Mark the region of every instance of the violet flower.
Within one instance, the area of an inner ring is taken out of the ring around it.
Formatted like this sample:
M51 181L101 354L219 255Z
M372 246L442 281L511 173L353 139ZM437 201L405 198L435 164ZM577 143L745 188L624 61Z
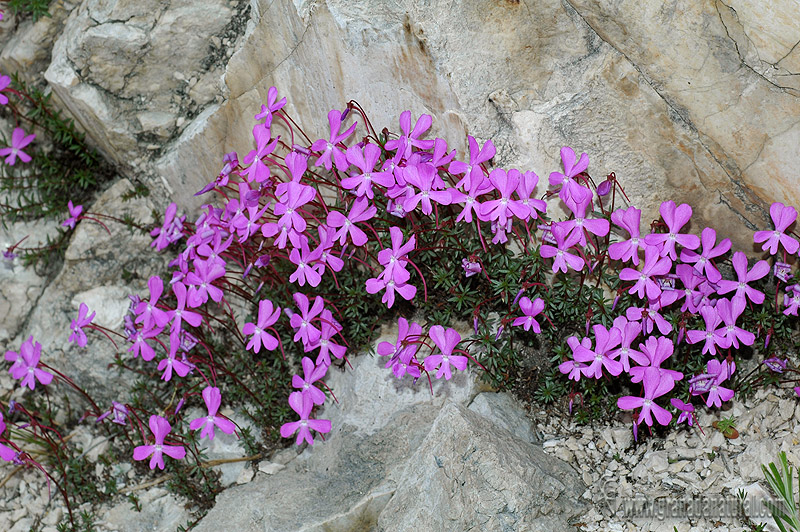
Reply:
M171 426L165 418L155 415L151 415L149 419L149 427L154 436L154 445L144 445L135 447L133 454L134 460L143 460L151 456L149 466L151 470L157 467L162 470L165 466L163 458L164 453L174 459L182 459L186 456L186 451L184 447L180 445L168 445L164 444L164 440L171 430Z
M310 396L299 392L292 392L289 397L288 401L290 406L300 417L299 421L285 423L280 428L280 433L282 437L287 438L297 433L296 444L299 445L305 440L309 445L313 445L313 438L311 434L311 429L321 433L328 433L331 429L331 424L330 420L324 420L310 419L309 417L313 408L313 403Z
M259 352L262 346L267 350L271 351L278 347L278 340L266 330L276 323L280 315L281 308L273 305L272 301L264 299L259 302L259 308L258 317L255 324L250 322L246 323L243 327L243 334L252 337L246 346L246 350L251 350L255 353Z
M452 377L451 370L451 365L461 371L466 370L468 359L466 356L452 354L456 346L461 340L459 333L452 328L445 330L443 326L439 325L434 325L429 331L430 337L434 343L440 350L440 354L433 354L426 357L423 363L427 372L439 368L435 376L438 380L443 376L447 381Z
M191 421L189 426L190 430L197 430L202 428L200 438L206 437L210 440L213 440L215 435L214 429L216 427L226 434L231 434L235 432L235 425L229 420L221 416L217 415L221 402L221 393L218 387L207 386L202 392L202 396L208 411L207 416L197 418Z
M27 163L33 159L29 155L21 150L32 142L36 136L34 133L26 136L25 131L21 128L17 127L13 131L12 135L11 146L0 149L0 156L6 156L5 163L12 166L16 163L17 156L22 162Z
M81 205L74 206L72 201L69 199L68 204L69 217L65 221L60 224L64 227L69 227L70 229L74 229L76 224L79 219L81 215L83 210L83 206Z
M774 202L770 208L770 214L775 227L774 231L758 231L754 233L754 243L763 243L762 250L769 251L770 255L776 255L779 243L790 254L796 253L800 245L797 240L784 233L788 228L796 219L798 214L795 208L779 202Z
M82 328L91 323L97 312L93 312L87 316L89 310L87 305L85 303L81 303L79 307L79 314L77 319L71 321L71 327L72 332L67 341L76 343L80 347L85 347L87 344L87 338Z

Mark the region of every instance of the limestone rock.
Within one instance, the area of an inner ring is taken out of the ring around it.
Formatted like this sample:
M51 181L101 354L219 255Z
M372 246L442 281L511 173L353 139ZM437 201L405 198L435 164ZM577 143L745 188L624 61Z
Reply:
M42 360L60 370L102 402L110 404L110 400L119 400L120 378L116 370L106 368L114 359L114 346L101 333L89 332L87 348L80 348L68 342L71 321L77 317L80 303L84 302L97 313L98 324L118 328L129 304L127 294L144 293L147 289L147 280L151 274L166 272L166 256L157 254L149 246L150 236L128 230L124 225L107 219L103 220L111 234L94 221L83 220L78 223L65 254L65 260L61 270L44 291L30 314L26 325L17 339L18 344L29 335L42 344ZM129 215L140 224L152 224L152 203L144 197L125 203L120 196L133 188L127 180L122 179L105 191L93 206L85 206L85 212L109 213L119 217ZM116 340L123 354L128 347L124 341ZM124 277L124 272L129 273L128 282Z
M149 0L133 2L126 0L84 0L69 18L53 49L52 59L45 76L60 101L72 114L101 151L125 170L131 171L131 161L144 157L148 144L161 143L176 133L178 115L193 116L224 93L219 81L222 72L220 61L227 56L211 42L209 37L236 32L237 24L247 10L246 3L227 0L214 0L200 3L187 0L164 2ZM195 87L189 87L189 78L195 78Z
M137 493L142 508L142 512L137 512L132 506L130 502L126 500L110 508L104 508L101 513L103 518L102 527L110 532L174 532L178 526L183 526L192 521L191 514L183 507L183 503L170 494L164 488L154 488Z
M511 395L504 393L497 393L483 392L476 396L469 406L469 410L476 412L500 427L510 432L520 439L532 443L540 441L523 409Z
M8 343L17 335L36 302L44 291L47 279L42 272L38 272L33 266L24 266L20 257L10 259L0 258L0 346L11 348ZM57 234L58 223L53 221L25 222L9 223L6 228L0 227L0 253L25 238L21 245L33 247L44 245L49 235L53 239Z
M417 449L407 466L394 495L380 515L378 528L387 532L413 529L428 530L466 530L477 529L489 531L516 530L567 530L569 519L580 514L584 507L578 499L585 488L572 468L547 456L539 447L517 439L509 432L498 428L485 418L457 404L448 404L440 412L427 438Z

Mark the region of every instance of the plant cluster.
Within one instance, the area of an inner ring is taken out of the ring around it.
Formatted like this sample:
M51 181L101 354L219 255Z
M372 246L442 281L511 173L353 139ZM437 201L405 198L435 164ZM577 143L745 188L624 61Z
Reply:
M577 412L632 410L634 434L641 424L695 423L695 406L719 407L739 390L758 382L796 382L797 370L784 356L800 305L800 286L790 284L793 257L800 245L788 230L798 215L794 208L777 203L770 208L775 228L753 235L772 258L750 265L743 251L730 254L731 242L705 227L699 236L683 232L692 215L691 207L664 201L649 234L641 233L641 211L629 203L614 173L597 183L588 173L589 156L562 148L563 170L549 174L549 190L536 194L540 176L533 172L491 167L496 148L469 137L469 156L460 161L444 139L425 139L433 119L425 114L413 122L410 110L400 114L399 133L375 129L356 101L328 114L329 135L315 141L292 119L274 87L254 120L254 147L242 158L235 152L226 154L220 174L197 194L217 194L192 223L171 203L152 233L154 249L174 252L169 278L150 277L147 295L133 295L123 331L108 331L95 324L86 304L71 325L70 341L85 347L87 329L129 342L128 355L118 357L119 368L139 374L131 394L102 409L88 397L84 418L114 426L115 436L129 443L132 458L154 469L177 468L191 457L191 471L171 471L201 479L208 500L215 494L215 480L205 469L199 440L237 432L254 451L259 447L247 429L222 414L223 406L235 407L266 433L309 443L331 430L331 422L315 415L327 400L338 400L323 382L332 365L346 365L347 354L370 348L382 323L397 321L397 337L374 347L395 376L432 385L433 379L449 379L473 362L491 382L504 387L517 376L522 349L552 349L555 367L537 392L545 402L563 395L584 405ZM13 376L30 389L60 381L74 387L71 380L46 364L33 337L7 354ZM745 378L737 377L736 356L762 338L764 364ZM3 439L0 457L38 466L11 434ZM101 219L70 200L66 228L83 219ZM42 425L28 425L33 438L57 438ZM21 157L25 135L13 140L7 155ZM568 214L558 222L547 215L556 204ZM736 279L726 279L717 266L730 262ZM203 405L205 414L188 420L188 406Z

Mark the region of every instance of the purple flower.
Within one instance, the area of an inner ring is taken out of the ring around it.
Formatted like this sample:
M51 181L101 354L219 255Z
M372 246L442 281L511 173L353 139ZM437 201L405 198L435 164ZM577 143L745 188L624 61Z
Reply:
M763 303L765 297L763 293L749 286L748 283L762 278L768 274L770 269L768 263L764 260L757 262L749 272L747 268L748 264L746 255L740 251L733 253L732 262L738 281L723 280L719 280L717 293L721 295L726 294L736 289L734 298L747 296L753 303L759 304Z
M304 346L314 346L319 340L321 336L321 332L316 326L311 323L323 311L324 301L322 297L316 296L313 304L309 310L309 299L303 294L298 292L293 294L294 300L300 309L300 313L292 313L290 320L290 324L295 330L294 341L302 340Z
M169 321L169 314L156 306L163 291L163 283L159 276L152 276L148 281L148 285L150 293L150 301L147 302L141 301L136 305L135 312L137 316L135 323L143 323L143 330L148 331L155 328L162 329Z
M201 314L186 310L187 288L182 282L177 282L172 285L172 289L176 297L177 303L176 309L167 312L168 321L172 321L171 333L176 333L181 330L183 321L185 321L194 327L198 327L202 320Z
M402 283L408 280L410 276L405 269L406 255L415 249L416 240L416 236L412 235L407 242L403 245L403 234L401 228L392 226L390 228L391 248L386 248L378 252L378 262L386 268L378 277L387 280L393 279L398 283ZM399 273L400 269L404 273Z
M611 191L612 181L607 179L602 182L597 188L597 196L602 197L607 196Z
M719 315L725 324L724 333L729 345L737 349L739 348L739 339L745 345L753 345L756 336L753 333L736 326L736 321L744 310L746 305L744 297L734 297L733 300L721 299L717 301L716 308Z
M617 376L622 372L623 368L621 363L610 357L610 351L620 345L621 335L619 329L612 327L609 331L602 324L595 324L592 328L595 335L595 349L591 347L591 340L584 339L580 344L574 342L569 346L573 348L573 360L589 365L582 371L585 376L598 379L602 378L604 368L612 375Z
M720 384L732 376L735 371L736 365L732 361L729 365L727 359L721 363L715 359L707 361L707 374L713 377L708 392L708 396L705 403L709 407L713 406L721 407L722 402L726 402L733 398L734 394L733 390L723 387Z
M783 262L777 261L774 265L773 269L773 273L775 277L784 282L788 282L793 276L791 273L791 265Z
M714 356L717 351L716 347L718 346L724 349L730 347L730 341L726 335L726 329L718 328L723 321L716 308L709 306L705 306L700 309L700 313L704 320L706 328L706 331L696 330L691 330L686 332L687 341L692 344L705 340L702 352L704 354L708 353Z
M163 223L161 227L154 228L149 234L155 239L150 245L160 252L171 244L180 240L183 236L183 223L185 220L185 216L176 218L177 208L177 204L173 202L166 209Z
M79 307L79 314L77 319L71 321L71 326L72 334L69 336L68 341L76 343L79 347L85 347L87 343L87 338L82 329L84 326L89 325L97 313L92 311L91 315L87 316L89 310L87 305L85 303L81 303Z
M24 148L32 142L36 136L34 133L26 136L25 131L21 128L15 128L12 134L12 140L11 145L12 146L0 149L0 156L6 156L5 163L13 166L15 163L18 156L22 162L26 163L31 161L31 157L21 149Z
M619 361L622 365L623 369L626 373L630 372L630 358L640 365L646 365L649 359L644 354L637 350L631 348L632 343L642 331L642 324L636 321L628 321L625 316L618 316L614 321L612 327L620 331L620 347L610 352L609 357L616 360L619 356Z
M223 432L227 434L232 434L235 430L235 425L229 420L223 417L217 415L221 402L221 393L219 388L208 386L202 391L202 396L208 411L208 415L203 417L197 418L190 422L190 430L197 430L203 428L200 437L206 437L210 440L213 440L215 435L214 430L216 426Z
M451 365L461 371L465 371L469 359L465 356L452 354L455 347L461 340L459 333L450 327L446 331L442 325L434 325L429 331L430 337L439 349L441 354L431 355L427 356L423 363L426 371L431 371L439 367L435 377L439 380L443 375L446 380L451 379Z
M796 285L792 285L784 295L783 303L786 308L783 312L784 315L792 315L797 316L800 308L800 286Z
M537 334L541 333L540 325L534 318L542 312L545 306L544 302L540 297L532 301L526 296L523 296L519 302L520 308L524 315L515 319L512 324L515 326L523 326L524 330L528 331L532 329Z
M690 403L685 403L679 399L673 397L670 401L673 407L681 412L679 416L676 421L676 424L679 424L685 421L689 426L693 426L693 414L695 410L694 406Z
M500 195L498 199L486 201L481 205L479 218L484 221L495 221L502 226L506 225L508 221L514 217L523 220L527 219L531 213L530 206L523 205L521 201L512 199L512 194L516 193L521 177L520 171L512 169L507 172L499 168L493 170L489 176L489 181Z
M332 341L332 338L342 330L342 326L334 319L332 314L328 309L324 309L321 314L320 319L321 323L320 328L320 339L315 343L304 347L306 351L310 351L319 347L319 352L316 359L316 365L324 364L329 367L331 363L331 353L335 358L340 359L344 357L347 348Z
M657 246L659 250L659 255L663 257L668 256L672 261L677 260L675 247L676 243L688 249L696 249L700 244L700 240L696 235L688 234L679 234L680 229L689 221L692 215L692 210L690 206L686 204L682 204L677 207L672 199L661 204L659 211L664 221L668 228L668 233L657 233L650 234L645 237L645 243L649 246Z
M481 164L490 160L495 156L496 150L491 140L487 140L482 148L479 149L478 143L472 136L468 136L468 140L470 156L470 160L469 164L457 160L450 163L449 172L453 175L458 175L463 174L463 176L456 185L457 188L465 187L468 183L477 181L480 182L483 177L483 172L480 166Z
M623 396L619 398L617 403L619 408L623 410L633 410L641 407L636 423L638 425L644 421L648 426L652 426L653 422L651 415L655 417L658 423L665 426L669 424L672 418L672 414L665 409L654 402L656 398L669 392L673 388L674 383L671 379L663 377L660 373L658 368L653 367L649 367L644 370L643 377L644 397Z
M428 131L432 124L432 119L430 115L424 114L420 115L412 130L410 125L411 119L411 112L407 110L401 113L399 121L402 134L398 139L389 140L385 145L386 150L398 150L404 146L404 151L403 155L407 160L411 155L412 146L425 150L434 147L434 140L423 140L419 139Z
M389 356L390 358L385 367L392 367L394 375L398 378L402 378L406 373L410 374L417 379L420 375L418 363L412 364L411 362L415 355L419 345L417 341L422 334L422 327L417 323L409 323L406 319L402 317L398 319L398 337L395 343L385 341L380 343L377 348L377 353L381 356Z
M629 290L630 294L637 293L639 298L644 298L646 294L649 299L657 299L661 294L661 290L658 284L651 278L654 276L664 275L668 273L672 265L672 261L667 257L660 257L655 247L650 246L645 249L645 261L641 272L630 268L624 268L619 275L620 279L627 281L637 281Z
M74 206L72 201L70 199L68 202L68 209L70 216L60 225L64 227L69 227L70 229L74 229L77 222L78 221L83 210L83 206L81 205Z
M561 222L573 232L578 233L580 237L579 243L582 247L587 245L585 232L587 231L598 236L602 237L608 234L610 228L608 220L602 219L586 219L586 211L591 205L591 195L585 195L581 197L574 197L568 198L565 202L572 212L574 216L574 218Z
M278 340L266 330L276 323L280 315L280 307L273 307L273 303L269 300L260 300L258 318L256 324L249 322L243 326L243 334L248 336L253 335L247 344L246 349L258 353L263 345L264 348L271 351L278 347Z
M300 417L299 421L285 423L280 428L280 433L282 437L287 438L297 433L296 444L300 445L304 440L313 446L313 438L311 434L311 429L321 433L328 433L331 429L331 424L330 420L318 420L309 418L314 405L310 396L299 392L294 392L290 394L288 401L290 406Z
M788 359L781 360L777 356L773 356L761 362L771 371L775 373L783 373L788 363Z
M298 375L292 376L292 386L301 390L301 394L306 394L310 396L313 403L317 405L323 404L326 398L324 393L318 388L312 385L313 383L323 378L327 372L329 365L323 363L316 366L312 360L306 356L301 361L304 376L302 378Z
M178 445L165 445L164 440L171 430L171 426L165 418L155 415L151 415L149 419L149 427L154 436L154 445L148 445L138 446L134 449L133 456L134 460L143 460L152 455L149 465L151 470L156 468L157 465L162 471L165 466L163 458L164 453L174 459L184 459L186 452L185 447Z
M0 105L7 105L9 100L7 96L1 92L4 91L10 86L11 80L9 76L4 75L0 75ZM0 21L3 20L3 14L0 10Z
M730 250L731 246L731 241L727 238L716 244L717 235L715 230L707 227L702 231L701 236L702 246L703 252L699 254L691 250L687 249L682 250L680 258L685 263L694 263L694 268L701 273L705 273L706 276L713 284L721 280L721 274L713 264L712 259L721 255Z
M784 233L787 229L796 219L798 214L795 208L776 201L770 208L770 214L775 227L774 231L757 231L754 235L754 243L763 243L762 250L769 251L770 255L775 255L778 250L778 244L782 245L789 254L794 254L800 245L796 239Z
M343 133L339 133L343 119L342 113L336 110L331 110L328 115L330 130L330 135L329 140L319 139L312 144L311 149L318 152L322 151L322 155L316 161L315 166L324 166L328 170L332 170L332 163L335 162L337 168L341 171L345 171L348 167L348 163L345 155L336 145L351 135L355 130L357 123L355 123Z
M359 247L364 245L368 239L367 235L363 230L356 226L356 223L365 221L373 218L377 213L377 208L369 203L367 199L362 197L355 200L352 205L350 212L346 216L339 212L333 210L328 213L327 224L330 228L339 228L332 237L339 240L340 245L344 245L349 234L354 245Z
M658 368L659 372L659 378L663 381L670 381L671 385L669 387L671 390L675 383L683 378L683 374L678 371L661 368L661 364L673 354L674 350L674 345L672 341L665 337L659 337L649 336L645 342L639 345L641 351L647 359L647 363L639 367L632 367L630 371L632 383L641 382L647 368Z
M111 409L98 417L96 421L100 422L110 415L112 415L112 422L119 425L126 426L127 422L128 409L124 404L113 401Z
M310 286L315 287L319 285L325 267L323 263L311 264L318 261L322 254L322 249L318 248L310 252L308 245L308 239L305 235L301 235L299 249L295 248L290 252L289 257L290 261L297 266L296 270L289 276L289 282L295 282L300 286L304 286L307 281Z
M564 222L557 222L552 224L551 228L552 234L556 242L557 247L546 245L540 246L540 255L544 258L551 258L555 257L552 268L554 273L560 271L566 273L569 267L577 271L582 270L585 264L584 259L567 251L573 247L579 242L581 236L574 232L570 233L568 228L561 225Z
M467 278L475 275L481 272L482 268L479 262L476 261L474 257L471 256L470 258L462 258L462 267Z
M178 335L170 334L170 351L165 358L160 361L157 367L158 370L163 372L161 379L166 382L171 381L173 369L180 377L184 377L192 371L193 365L186 362L185 355L180 360L176 358L179 343Z
M394 185L395 181L393 173L389 171L381 171L375 172L374 169L381 156L381 151L380 147L374 144L366 144L363 149L356 145L349 147L346 154L348 162L360 169L362 173L358 174L342 179L341 184L343 188L349 190L356 189L356 196L372 199L374 194L372 188L374 182L384 187L388 188Z
M551 186L562 185L558 196L564 201L570 198L577 200L587 195L591 196L591 192L576 181L573 178L587 169L589 162L588 155L583 152L576 163L576 155L572 148L568 147L562 147L560 153L564 169L564 173L556 172L552 172L549 177L549 182Z
M631 206L625 210L619 209L612 213L611 219L614 224L626 230L630 235L631 239L620 242L616 242L610 245L608 249L609 255L612 259L624 262L631 260L634 265L638 266L639 262L638 250L645 247L644 240L640 236L640 230L641 210Z
M155 330L147 331L141 330L135 332L133 336L129 339L133 345L128 350L128 352L133 352L134 358L140 354L145 361L149 361L154 358L155 354L153 347L144 340L153 338L159 335L161 331Z
M420 203L422 207L422 213L429 216L433 211L433 206L432 201L442 205L449 205L452 201L452 196L450 191L440 190L436 190L438 175L436 169L433 165L426 163L406 166L402 171L402 175L407 185L410 185L418 190L412 190L412 194L406 198L403 204L405 212L412 212Z
M31 336L22 343L19 353L12 351L5 352L5 360L13 363L9 371L13 379L21 379L20 385L23 387L28 386L32 391L37 380L44 386L49 385L53 378L53 375L39 368L41 352L41 344L33 341L33 337Z

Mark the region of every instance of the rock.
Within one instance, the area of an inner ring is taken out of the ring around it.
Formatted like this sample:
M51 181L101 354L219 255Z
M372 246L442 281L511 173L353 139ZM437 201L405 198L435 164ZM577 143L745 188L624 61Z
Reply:
M178 526L183 526L192 521L190 513L185 509L183 504L161 487L136 492L142 509L140 512L134 509L129 501L125 500L109 508L104 508L97 514L102 515L104 528L110 532L174 532Z
M330 419L334 426L352 426L359 432L369 434L381 429L393 414L409 406L422 404L434 409L439 409L447 400L467 404L478 391L470 364L466 372L454 372L452 380L433 380L433 395L426 381L420 380L414 385L411 378L397 379L390 369L385 368L386 361L383 357L362 355L350 360L353 368L342 371L332 368L324 379L339 399L339 403L331 401L325 406L325 416ZM396 337L396 324L375 343Z
M779 444L771 439L755 440L747 445L744 451L738 455L736 461L741 477L746 481L750 482L759 480L763 480L763 473L761 469L761 465L777 459L777 456Z
M17 349L10 342L19 332L29 314L45 288L47 278L32 266L24 266L20 257L6 259L0 256L0 345L8 349ZM45 244L48 236L54 238L57 234L58 222L52 221L7 223L7 227L0 227L0 253L25 238L22 246L34 247Z
M264 473L268 475L272 475L284 469L285 465L273 462L267 461L262 461L258 467L258 471Z
M394 491L398 469L406 462L430 429L437 411L421 403L394 413L383 428L368 434L351 425L335 425L325 442L318 441L280 471L272 475L258 475L248 484L229 488L217 496L216 504L194 529L198 532L215 532L221 530L237 530L244 532L267 530L291 531L295 530L342 531L370 528Z
M87 331L88 347L82 348L68 341L71 321L77 317L80 302L86 302L90 309L97 311L98 324L114 327L119 325L129 302L126 294L145 293L150 274L166 272L166 256L155 253L149 246L150 236L132 232L120 223L104 220L110 234L100 225L89 220L82 220L78 224L67 248L62 269L44 291L31 312L25 328L20 331L14 344L18 345L29 335L42 344L42 360L63 372L91 394L104 409L113 400L120 400L119 390L127 389L121 385L129 376L120 376L116 369L107 367L114 359L114 347L106 337L95 331ZM119 217L129 215L142 225L152 223L152 203L144 197L125 203L119 196L133 188L126 179L122 179L105 191L92 206L85 206L85 211L110 214ZM125 353L128 347L125 342L115 339L121 351ZM126 271L130 280L124 281Z
M17 73L26 81L41 82L41 76L48 65L54 41L63 29L65 21L78 2L67 0L51 1L48 10L49 16L40 18L35 22L29 19L21 23L19 28L12 34L8 34L9 40L3 44L0 54L0 69L4 74ZM6 24L6 17L13 24L13 17L9 17L10 13L7 9L4 14L4 19L0 24L0 32Z
M540 441L533 429L530 421L522 407L511 395L504 393L497 393L483 392L476 396L470 405L469 409L483 416L498 426L507 430L523 441L527 441L532 443Z
M398 483L396 492L380 515L377 527L386 531L417 529L430 530L465 530L476 528L483 530L565 530L569 519L584 510L578 499L585 488L574 471L567 465L547 457L539 447L515 438L510 432L498 429L488 420L456 404L448 404L441 411L427 437L416 450Z
M144 154L153 140L165 141L176 132L177 107L172 98L176 95L182 114L195 115L225 89L219 83L225 58L209 41L210 36L235 31L249 7L243 2L236 11L228 0L215 0L199 3L188 0L180 0L164 3L157 0L84 0L67 21L53 48L52 60L44 75L58 99L76 118L100 151L127 171L132 171L131 161ZM176 71L196 75L200 88L195 89L190 99L186 82L171 75Z
M771 513L766 504L769 501L775 503L774 499L757 481L751 484L743 486L735 491L738 493L741 489L745 494L745 499L742 505L745 514L757 525L764 524L764 532L780 532L774 521L771 517Z
M782 420L787 421L791 420L794 414L796 399L791 398L787 399L782 399L779 401L778 410L779 415Z
M747 39L732 30L742 24L721 3L669 9L659 2L637 3L588 2L490 3L403 2L392 8L383 5L368 19L343 0L314 4L263 0L254 2L248 32L226 66L225 81L228 97L219 107L198 117L155 165L187 207L195 204L189 197L215 174L225 151L250 149L250 117L260 106L270 85L290 96L287 108L312 136L322 134L328 109L340 108L353 97L369 112L373 123L395 128L396 117L403 109L434 115L434 133L462 149L464 131L482 139L493 138L498 146L496 164L534 169L541 175L558 168L558 148L566 143L591 154L590 172L597 177L614 170L621 177L632 202L645 210L644 219L657 217L657 206L668 198L695 206L695 228L713 224L747 251L753 246L745 231L724 228L769 226L764 206L774 199L799 204L800 197L784 179L791 174L785 153L791 153L795 127L789 118L799 109L793 86L777 83L762 62L751 68L739 56ZM780 34L768 33L769 15L740 5L772 56L786 49L785 65L795 62L797 37L789 24L778 26ZM790 21L798 6L790 5L780 19ZM305 79L326 79L324 86L307 86ZM677 46L671 46L676 32L688 36ZM475 62L482 66L477 72L462 66ZM461 13L457 21L446 15L454 10ZM389 96L401 86L400 99ZM364 85L364 74L377 82ZM286 21L279 28L270 22L275 20Z
M240 485L245 484L249 482L253 479L254 475L254 471L249 467L243 469L236 480L236 484Z

